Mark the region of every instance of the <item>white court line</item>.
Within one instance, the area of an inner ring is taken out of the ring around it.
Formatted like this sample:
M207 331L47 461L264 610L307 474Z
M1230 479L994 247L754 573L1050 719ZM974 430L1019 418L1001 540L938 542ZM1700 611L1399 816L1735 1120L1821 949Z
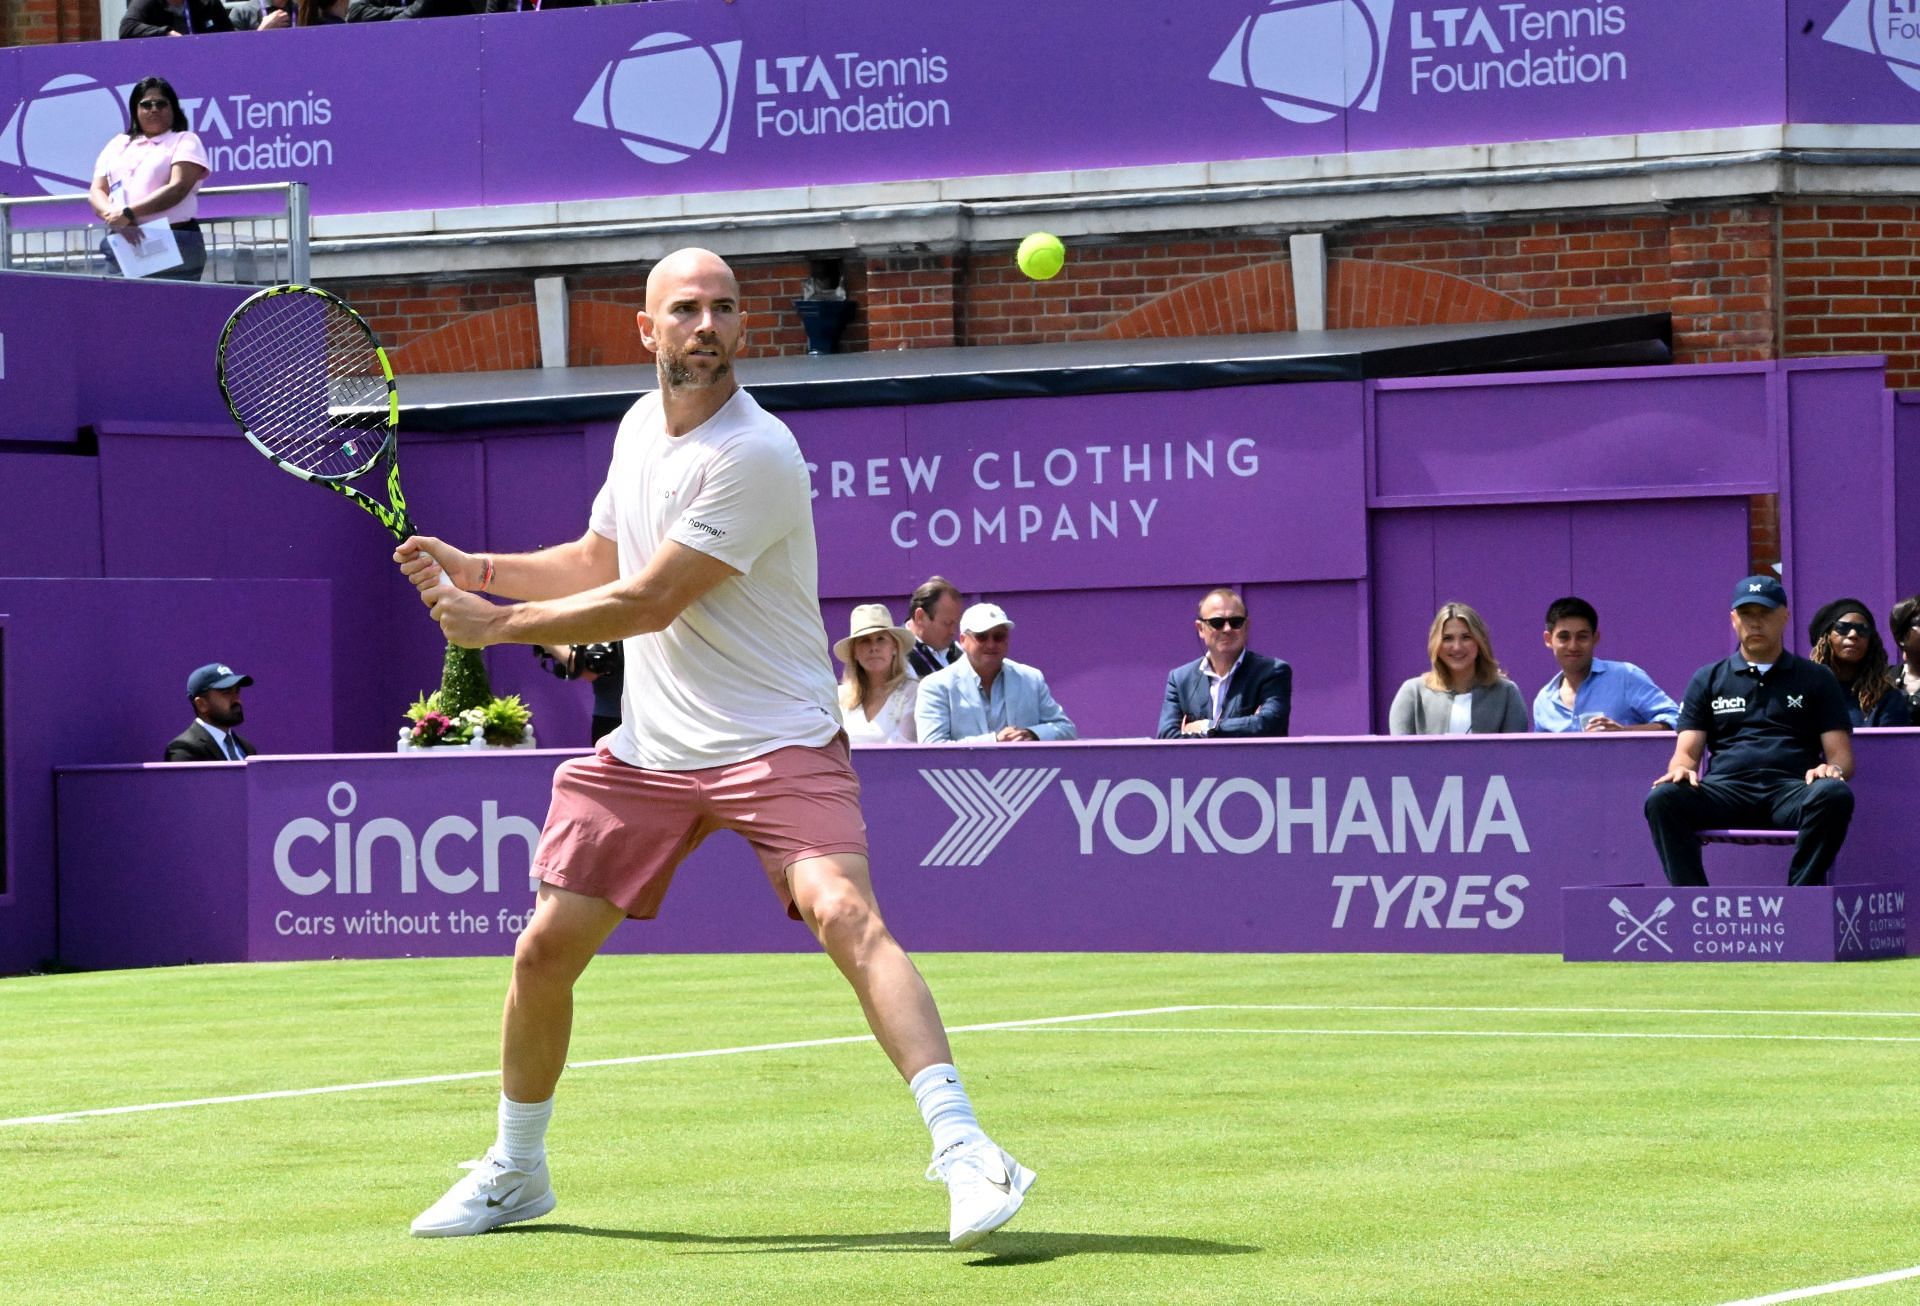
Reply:
M1103 1026L1098 1029L1035 1029L1031 1032L1087 1034L1125 1033L1306 1036L1371 1038L1376 1037L1436 1037L1522 1039L1665 1040L1674 1041L1790 1041L1864 1043L1920 1043L1920 1036L1757 1034L1698 1032L1566 1031L1320 1028L1302 1027L1280 1028L1167 1026Z
M79 1110L0 1120L0 1127L67 1123L83 1119L259 1101L448 1083L497 1077L497 1069L221 1096ZM871 1034L651 1054L568 1063L570 1069L610 1067L872 1042ZM985 1023L951 1027L949 1033L992 1031L1020 1027L1190 1012L1207 1008L1192 1006L1164 1006L1158 1007Z
M951 1027L949 1033L1011 1031L1139 1016L1214 1011L1310 1011L1581 1014L1720 1015L1763 1016L1920 1017L1920 1013L1721 1009L1542 1007L1352 1004L1184 1004L1096 1013L990 1022ZM497 1069L99 1108L0 1119L0 1128L23 1125L67 1123L87 1118L467 1081L494 1077ZM1320 1029L1264 1030L1209 1030L1215 1033L1279 1033L1309 1036L1539 1037L1641 1039L1741 1039L1798 1041L1920 1042L1920 1038L1857 1036L1620 1033L1525 1031L1376 1031ZM870 1034L653 1054L568 1063L571 1069L598 1068L822 1047L870 1042ZM1151 1032L1202 1032L1174 1027Z
M1725 1304L1725 1306L1767 1306L1870 1287L1920 1277L1920 1266L1904 1269L1746 1299Z

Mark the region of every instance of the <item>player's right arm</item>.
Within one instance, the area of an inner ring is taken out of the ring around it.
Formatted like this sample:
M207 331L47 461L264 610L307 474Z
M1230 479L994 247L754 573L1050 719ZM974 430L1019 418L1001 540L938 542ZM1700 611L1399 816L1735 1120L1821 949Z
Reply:
M433 537L411 537L396 549L393 556L407 579L426 595L442 568L460 590L479 593L484 581L487 593L514 600L542 600L562 598L604 586L618 579L618 556L614 541L591 530L575 541L526 554L469 554ZM490 578L486 575L489 563L494 571Z

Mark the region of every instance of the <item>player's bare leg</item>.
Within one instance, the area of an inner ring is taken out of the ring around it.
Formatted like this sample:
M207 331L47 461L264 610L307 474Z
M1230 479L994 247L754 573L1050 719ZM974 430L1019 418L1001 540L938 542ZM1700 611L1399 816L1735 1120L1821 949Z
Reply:
M609 902L541 884L533 916L516 943L512 976L502 1017L502 1091L508 1099L526 1104L550 1100L563 1070L570 1039L573 1010L573 989L579 977L626 913Z
M886 929L872 891L867 859L860 855L844 854L805 859L788 868L788 883L803 919L853 988L877 1041L912 1089L934 1140L934 1161L927 1178L945 1182L950 1191L950 1239L957 1248L971 1247L1014 1216L1036 1176L991 1141L981 1130L952 1061L950 1047L932 995L907 953Z
M412 1223L415 1236L463 1236L547 1214L556 1204L546 1164L544 1138L554 1091L563 1070L570 1039L574 984L625 913L611 903L542 884L532 918L517 942L511 981L502 1020L502 1090L497 1141L443 1197Z

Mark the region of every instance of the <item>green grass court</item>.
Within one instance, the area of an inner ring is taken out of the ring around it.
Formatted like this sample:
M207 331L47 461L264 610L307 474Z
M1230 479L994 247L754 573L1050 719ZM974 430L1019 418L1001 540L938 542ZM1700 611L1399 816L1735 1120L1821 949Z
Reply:
M870 1041L592 1066L580 1062L846 1038L865 1033L853 1000L823 957L602 957L587 974L550 1142L559 1209L541 1222L475 1239L413 1240L406 1226L492 1140L496 1025L505 959L230 966L0 980L0 1301L781 1302L1725 1302L1920 1265L1920 962L1827 966L1576 966L1541 957L1273 956L923 955L984 1125L1041 1177L1018 1219L970 1254L945 1247L945 1190L921 1179L928 1144L909 1095ZM20 1117L466 1073L474 1078L21 1123ZM1851 1306L1917 1299L1919 1279L1834 1296ZM1101 1016L968 1032L965 1025Z

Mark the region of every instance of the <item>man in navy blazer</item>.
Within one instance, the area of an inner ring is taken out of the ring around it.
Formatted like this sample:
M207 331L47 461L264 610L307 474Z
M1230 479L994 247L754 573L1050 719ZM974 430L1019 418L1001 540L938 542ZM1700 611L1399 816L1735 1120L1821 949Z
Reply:
M960 642L964 655L960 660L920 680L914 711L919 743L956 742L1007 742L1076 739L1077 729L1052 696L1042 673L1006 656L1012 622L1002 608L992 603L974 603L960 617Z
M1194 627L1207 652L1197 662L1183 665L1169 673L1157 733L1158 739L1281 736L1289 733L1292 668L1283 660L1265 657L1248 649L1247 608L1237 593L1224 587L1209 591L1201 601Z

